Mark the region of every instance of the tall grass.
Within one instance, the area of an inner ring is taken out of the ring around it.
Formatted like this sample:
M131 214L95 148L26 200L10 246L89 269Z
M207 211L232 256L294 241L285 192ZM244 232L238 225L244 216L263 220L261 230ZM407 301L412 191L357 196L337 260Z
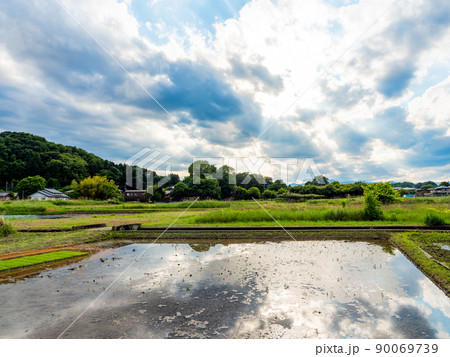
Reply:
M430 212L426 214L425 221L424 220L425 225L430 226L442 226L446 224L446 222L444 218L440 215L433 212Z
M227 201L205 200L203 201L196 201L193 205L192 201L186 201L174 203L158 203L153 205L153 207L158 208L188 208L192 203L191 208L221 208L230 207L232 203L233 202Z
M6 203L0 204L0 214L11 215L20 215L37 214L45 212L47 209L51 208L55 209L58 208L50 202L32 201L17 201L10 204Z
M0 218L0 238L1 236L5 237L16 232L16 230L13 225L9 223L2 218Z
M310 206L307 204L285 204L269 203L264 205L267 210L277 221L290 222L294 223L298 221L323 222L337 221L346 222L361 222L370 220L364 210L362 205L358 207L336 207L336 205L318 206ZM237 206L233 204L231 207L207 212L189 219L194 223L203 224L238 223L263 222L270 222L274 220L263 210L257 206L245 205ZM427 206L417 205L417 207L412 206L404 207L385 207L383 216L378 217L376 221L389 223L423 225L428 214L433 212L449 222L450 212L444 209L435 209Z
M266 211L259 209L249 209L245 210L229 209L223 209L221 210L213 211L194 218L195 223L222 223L245 222L272 222L274 217L278 221L315 221L361 221L365 220L363 212L360 210L350 209L305 210L296 210L288 209L284 210L274 209L268 209L269 215Z
M61 200L55 200L57 201L52 201L52 204L58 206L77 206L96 205L104 205L109 202L108 201L94 200L65 200L67 201Z

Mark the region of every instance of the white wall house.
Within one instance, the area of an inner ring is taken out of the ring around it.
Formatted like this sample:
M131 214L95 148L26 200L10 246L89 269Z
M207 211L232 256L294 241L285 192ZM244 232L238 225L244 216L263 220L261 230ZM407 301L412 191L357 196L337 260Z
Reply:
M49 189L45 188L45 189L38 191L34 193L29 196L30 199L43 200L66 200L70 197L54 189Z

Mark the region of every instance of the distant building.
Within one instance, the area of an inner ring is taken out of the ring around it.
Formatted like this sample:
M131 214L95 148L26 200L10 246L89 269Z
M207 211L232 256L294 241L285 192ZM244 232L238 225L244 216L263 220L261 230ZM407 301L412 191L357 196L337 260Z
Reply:
M416 192L416 196L420 197L425 196L432 196L432 189L430 188L426 189L420 189Z
M431 190L431 195L434 196L445 196L450 195L450 187L448 186L439 186L432 189Z
M0 201L6 201L10 200L12 196L11 193L7 192L0 192Z
M38 191L34 193L29 196L30 199L43 200L66 200L70 198L70 197L54 189L50 189L46 188L45 189Z
M418 191L419 189L412 187L394 187L394 190L399 191L403 190L410 191Z
M125 201L137 201L144 202L148 201L148 198L146 198L146 190L126 190L124 196Z
M164 195L164 201L166 202L170 202L172 201L171 192L173 191L174 187L174 186L170 187L169 187L165 190Z

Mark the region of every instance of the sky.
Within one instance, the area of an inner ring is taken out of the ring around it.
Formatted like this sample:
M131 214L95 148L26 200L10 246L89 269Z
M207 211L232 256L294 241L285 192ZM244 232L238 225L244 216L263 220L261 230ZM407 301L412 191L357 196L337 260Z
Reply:
M450 179L450 4L447 0L174 0L16 0L3 3L0 9L0 131L24 131L67 145L77 146L111 161L124 162L144 148L170 156L170 171L185 175L187 166L197 158L224 158L223 163L237 162L237 171L247 171L244 162L265 162L264 166L252 166L263 173L281 177L282 168L275 162L315 162L314 171L339 181L442 181Z

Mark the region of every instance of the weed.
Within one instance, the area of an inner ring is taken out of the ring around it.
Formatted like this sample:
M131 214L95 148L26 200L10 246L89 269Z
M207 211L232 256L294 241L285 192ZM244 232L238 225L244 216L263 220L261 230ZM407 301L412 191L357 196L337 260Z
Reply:
M9 223L2 218L0 218L0 236L6 237L16 232L16 230L13 225Z
M374 194L371 190L367 190L364 195L364 208L363 213L366 219L370 221L378 220L382 220L384 216L379 202L376 198Z
M425 221L424 220L425 225L430 226L441 226L446 224L445 219L443 218L439 215L433 212L430 212L426 214Z

